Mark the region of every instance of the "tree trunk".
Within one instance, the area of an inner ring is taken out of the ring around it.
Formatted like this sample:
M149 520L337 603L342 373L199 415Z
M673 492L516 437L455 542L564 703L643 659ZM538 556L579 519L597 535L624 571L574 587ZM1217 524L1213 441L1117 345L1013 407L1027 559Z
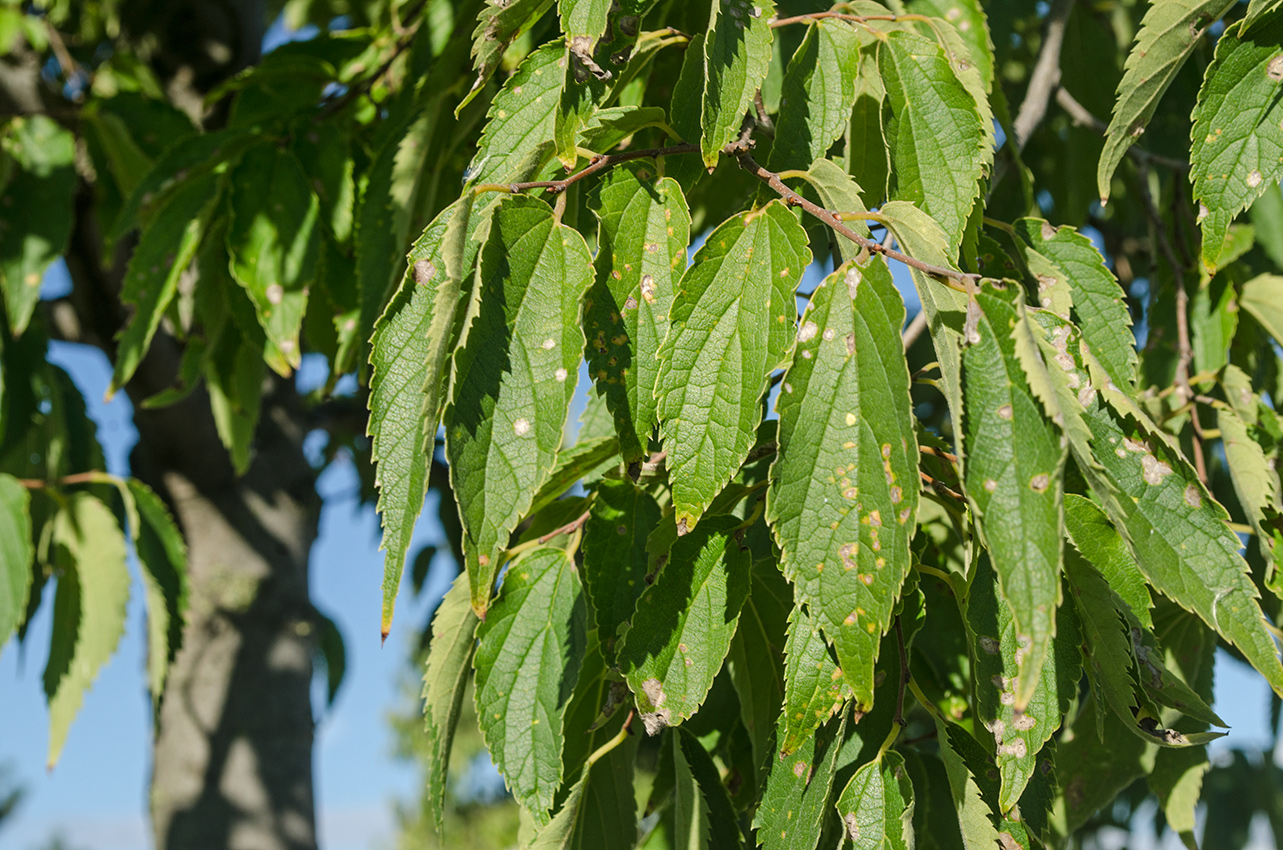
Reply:
M236 478L216 433L204 394L174 407L136 413L140 441L132 457L133 473L158 489L171 504L189 546L189 611L181 649L169 673L154 746L151 805L157 847L190 850L304 850L316 847L312 782L313 717L310 699L314 620L308 596L307 561L317 530L319 507L312 471L301 453L302 430L295 392L289 382L277 380L264 401L253 463L245 477Z

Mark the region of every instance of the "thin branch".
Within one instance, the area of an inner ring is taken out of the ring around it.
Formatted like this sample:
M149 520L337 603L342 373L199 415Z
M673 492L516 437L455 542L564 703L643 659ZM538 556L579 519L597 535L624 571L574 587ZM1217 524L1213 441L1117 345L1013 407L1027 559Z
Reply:
M726 151L737 158L741 167L763 181L789 205L799 207L831 228L838 233L871 253L881 254L927 274L962 292L968 292L982 277L976 274L969 274L917 260L901 252L885 247L881 244L857 233L843 223L837 213L825 209L806 199L785 185L778 174L767 169L754 160L747 148Z
M918 338L927 327L927 317L925 311L920 309L902 333L902 342L903 346L906 351L911 348Z
M98 470L70 474L59 479L51 481L36 479L17 479L18 484L27 489L42 489L53 486L69 486L81 484L101 483L106 477L113 477L108 473Z
M1015 149L1020 152L1045 116L1049 101L1061 78L1060 57L1068 18L1075 0L1056 0L1048 13L1042 45L1023 101L1012 126Z
M927 16L914 14L902 15L887 14L883 15L859 15L830 11L804 14L770 21L770 27L774 28L801 23L809 23L816 20L825 19L836 19L858 24L865 24L871 22L887 22L891 23L909 21L927 21Z
M933 490L938 495L962 502L965 502L965 497L960 493L951 489L947 485L923 471L920 471L920 476L923 482Z
M900 618L896 617L894 625L899 653L900 667L900 679L897 691L897 703L893 722L901 727L907 726L903 711L905 691L911 679L903 630Z
M951 463L957 463L958 459L957 455L929 446L919 446L920 453L926 455L947 461Z
M1081 105L1064 87L1057 89L1055 98L1057 103L1078 126L1083 126L1103 136L1107 131L1107 124ZM1131 145L1126 153L1139 163L1146 164L1150 163L1176 171L1188 171L1191 166L1186 162L1153 153L1137 145Z
M79 64L71 55L60 33L46 17L44 21L49 43L65 78L70 82L82 76L87 77Z
M369 90L382 77L388 72L399 57L410 47L418 30L418 23L410 29L396 42L390 55L373 74L350 86L341 94L325 104L313 118L313 123L320 123L340 111L355 99Z
M590 517L590 511L586 511L574 520L538 538L538 544L544 544L556 537L563 534L570 534L580 529Z
M474 193L493 191L512 193L542 189L553 195L561 194L573 185L595 174L619 164L638 159L690 153L698 153L701 149L699 145L683 143L677 145L597 155L592 158L589 165L561 180L520 182L507 184L481 184L473 188Z

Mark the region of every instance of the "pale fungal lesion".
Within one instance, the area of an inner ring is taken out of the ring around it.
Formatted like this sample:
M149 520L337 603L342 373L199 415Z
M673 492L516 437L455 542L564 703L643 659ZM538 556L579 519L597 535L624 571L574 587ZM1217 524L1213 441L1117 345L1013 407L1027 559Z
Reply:
M517 418L513 424L513 431L518 437L527 435L531 430L531 423L525 418Z

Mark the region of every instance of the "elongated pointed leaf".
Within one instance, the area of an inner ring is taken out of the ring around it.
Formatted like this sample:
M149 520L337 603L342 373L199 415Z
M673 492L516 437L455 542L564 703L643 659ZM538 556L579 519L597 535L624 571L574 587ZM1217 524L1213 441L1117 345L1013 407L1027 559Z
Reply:
M716 165L722 148L738 135L743 119L766 76L771 59L772 30L769 23L775 12L775 2L769 0L714 0L704 51L706 81L703 96L701 148L704 163L710 169Z
M29 492L10 475L0 473L0 648L4 645L25 616L32 577L32 562L34 555L29 507L30 499Z
M838 811L854 850L911 850L914 845L913 832L914 790L901 754L889 750L878 759L864 765L855 773L837 801Z
M1106 267L1103 257L1087 237L1067 226L1055 227L1043 220L1026 218L1016 222L1016 233L1046 265L1043 270L1037 271L1040 293L1065 287L1073 310L1066 317L1072 317L1081 329L1088 344L1118 387L1127 391L1134 385L1138 360L1130 313L1124 300L1124 294L1116 278Z
M768 162L771 170L805 169L818 159L823 158L832 144L847 128L856 94L857 74L860 58L860 37L853 25L844 21L821 19L809 27L803 41L791 58L784 79L780 110L777 118L775 139Z
M1249 521L1263 544L1273 538L1273 529L1266 526L1267 513L1279 510L1280 484L1277 472L1272 468L1260 444L1253 439L1246 424L1235 411L1221 408L1217 410L1217 422L1221 435L1227 463L1236 494Z
M562 29L569 40L577 36L586 36L591 47L605 32L612 0L558 0L558 11L561 19Z
M1271 274L1262 274L1251 279L1242 286L1238 301L1240 307L1250 313L1276 341L1283 341L1283 276Z
M790 614L784 654L784 685L783 708L777 739L781 759L806 746L816 729L839 711L852 694L840 668L832 662L826 640L820 631L820 624L805 608L798 606Z
M432 618L432 641L425 668L423 689L425 728L428 740L428 756L425 770L427 787L425 798L430 816L439 834L443 828L444 802L453 741L473 655L477 645L474 637L478 621L469 604L470 596L466 575L460 573L440 603Z
M247 152L231 174L230 210L231 220L227 235L232 274L254 301L256 313L267 338L266 361L278 373L286 377L300 364L299 334L307 303L308 289L316 275L320 243L319 202L309 187L306 174L293 153L266 143Z
M945 19L956 29L969 49L969 58L975 67L986 91L991 89L994 73L994 47L981 0L914 0L909 4L911 11Z
M453 398L445 413L447 455L464 530L464 547L474 610L483 617L507 537L523 516L554 466L575 385L584 340L580 325L580 300L591 279L591 257L581 235L557 222L549 205L533 197L515 196L501 202L495 212L487 242L481 253L479 279L480 310L468 331L467 341L456 357Z
M635 845L637 830L636 805L633 796L633 762L638 739L630 736L623 744L608 752L597 762L586 766L579 779L571 788L561 808L529 846L529 850L595 850L606 847L618 847L628 850Z
M1280 4L1280 0L1251 0L1244 16L1244 24L1245 28L1250 28L1258 21L1271 12L1278 8Z
M1241 22L1228 28L1218 41L1215 59L1208 68L1193 116L1194 123L1191 132L1191 178L1203 236L1202 259L1209 271L1217 268L1225 239L1234 218L1283 177L1283 104L1280 100L1280 89L1283 85L1283 66L1278 59L1280 42L1283 38L1283 16L1273 15L1246 33Z
M695 736L685 729L676 729L672 734L679 739L682 752L691 773L697 784L707 818L709 846L729 850L736 850L743 847L743 842L734 808L718 769L707 751Z
M660 367L657 355L667 331L676 283L685 269L691 219L680 186L671 178L659 178L651 162L633 162L612 170L603 180L595 198L595 211L600 221L595 281L585 304L588 369L613 414L625 462L645 456L657 419L655 394Z
M1104 576L1110 587L1131 609L1146 628L1152 628L1151 611L1153 603L1143 575L1125 541L1109 521L1104 512L1086 497L1075 494L1065 494L1066 531L1075 548Z
M1228 0L1157 0L1149 5L1136 37L1136 42L1128 56L1097 170L1097 186L1102 203L1110 198L1112 176L1127 150L1143 132L1167 89L1209 26L1222 16L1234 3Z
M767 850L815 850L819 838L818 829L827 808L847 723L847 717L844 713L841 718L831 720L816 734L808 734L790 757L771 758L769 775L754 822L759 844ZM783 736L787 718L785 713L776 734Z
M1089 699L1073 724L1073 737L1057 746L1055 767L1062 798L1057 805L1057 820L1061 821L1066 834L1072 833L1146 770L1144 762L1146 744L1135 736L1127 733L1120 718L1100 706L1095 699ZM1095 735L1096 713L1104 711L1104 738Z
M425 496L435 437L446 392L447 371L458 340L460 313L471 289L469 284L477 247L466 240L473 196L468 192L460 201L443 211L426 229L409 253L407 273L381 320L376 324L372 341L369 433L383 530L382 548L386 551L384 572L382 634L388 634L405 559Z
M477 716L487 746L513 795L538 821L545 822L562 778L562 729L565 710L575 686L586 643L586 614L580 584L571 559L559 549L537 549L511 565L504 579L503 588L484 621L477 628L478 643L475 656Z
M130 259L120 294L121 301L132 306L135 311L129 322L118 335L114 371L109 393L116 391L128 382L147 351L163 316L177 292L179 279L193 259L218 200L219 181L213 174L201 176L183 184L144 229Z
M964 731L938 717L934 720L940 745L940 757L944 764L954 808L964 847L968 850L991 850L1000 840L992 819L992 810L982 794L978 776L960 748L963 743L968 741L974 748L980 745Z
M638 601L630 626L616 650L619 667L635 696L649 735L692 716L704 700L728 652L749 587L750 557L733 535L741 520L725 516L706 519L699 528L674 542L666 564Z
M661 509L654 497L627 480L604 480L597 488L589 519L585 527L583 576L593 607L600 640L608 659L613 662L616 636L623 625L632 617L637 601L646 586L645 577L648 571L647 538L661 520Z
M660 351L661 364L657 393L679 531L693 530L702 513L743 462L752 448L761 416L760 399L772 371L782 366L791 340L796 310L792 293L811 257L804 230L784 204L774 201L762 209L731 217L711 234L679 284L671 314L671 328Z
M44 674L44 688L48 701L50 718L49 767L55 766L66 740L69 728L101 666L111 657L123 633L130 585L123 534L110 510L90 493L74 493L53 520L52 538L56 565L60 568L49 659Z
M779 452L771 470L767 515L783 554L781 566L834 645L844 675L862 711L872 705L874 667L881 638L890 625L892 610L911 566L909 544L915 528L918 497L917 448L909 394L909 376L900 336L905 309L884 262L877 258L864 267L846 264L816 288L800 328L793 363L785 374L778 404L780 412Z
M1014 707L1023 711L1034 696L1056 632L1055 612L1059 602L1063 536L1062 475L1066 452L1053 425L1049 423L1025 381L1012 333L1019 320L1010 295L982 292L975 296L979 309L973 342L963 354L965 389L964 443L966 454L965 492L978 517L981 538L992 556L1004 599L1010 606L1014 622L1016 644L1020 647L1019 668L1013 687Z
M793 605L792 590L771 559L757 562L752 572L750 594L743 608L727 659L727 669L739 700L741 722L751 741L752 764L761 771L771 762L775 726L780 714L783 689L782 656L788 617Z
M0 228L0 289L12 334L17 337L25 330L39 300L42 281L49 266L64 250L71 232L74 219L72 204L77 181L74 136L46 115L32 115L12 118L5 128L8 143L0 157L0 170L10 172L0 184L0 207L6 210L4 228Z
M473 158L465 174L466 179L473 184L502 183L525 179L550 156L556 116L565 75L565 48L560 44L548 44L531 53L495 97L488 114L488 121Z
M1024 709L1015 708L1015 685L1026 650L1020 646L1011 607L1000 595L991 559L981 556L966 599L967 625L975 639L974 667L977 718L994 738L997 764L1001 775L999 806L1004 813L1016 806L1035 772L1040 749L1057 730L1076 693L1081 674L1076 617L1067 608L1057 610L1057 637L1045 658L1033 694Z
M148 662L149 684L154 705L158 706L162 696L169 667L181 646L188 602L187 547L179 529L164 502L146 485L135 479L129 479L127 492L135 505L137 525L133 530L135 550L140 564L146 593L148 640Z
M1162 442L1121 423L1096 401L1087 413L1097 457L1123 498L1117 499L1123 514L1112 517L1131 545L1138 564L1150 584L1184 608L1195 613L1245 655L1277 692L1283 693L1283 668L1257 599L1258 593L1239 550L1239 538L1226 526L1226 511L1207 494L1186 460Z
M891 32L879 48L879 65L893 117L886 130L894 164L895 190L892 197L914 203L938 221L949 238L949 256L956 256L964 225L979 194L979 179L992 154L976 100L957 76L944 49L934 41L908 32Z

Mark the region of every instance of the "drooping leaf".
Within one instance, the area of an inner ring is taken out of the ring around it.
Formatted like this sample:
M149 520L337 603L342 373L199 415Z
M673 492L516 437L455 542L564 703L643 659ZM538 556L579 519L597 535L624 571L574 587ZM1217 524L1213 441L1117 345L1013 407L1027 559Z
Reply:
M782 758L805 746L819 727L840 710L852 693L841 671L830 657L827 643L819 629L819 622L803 607L796 605L790 615L784 654L784 698L777 743Z
M707 820L708 847L730 850L740 850L743 846L737 818L729 795L717 767L705 748L693 734L684 729L676 729L669 733L678 739L683 756L697 785Z
M917 449L909 395L909 376L900 336L905 309L884 262L876 258L866 266L844 265L815 289L800 329L793 362L784 375L778 406L780 413L779 451L769 477L767 516L783 554L782 568L835 647L844 677L861 710L867 710L873 700L873 672L881 637L890 625L892 609L911 566L909 544L915 527L918 496Z
M4 645L25 616L32 577L32 562L34 555L29 507L30 499L28 491L12 476L0 473L0 648Z
M44 674L44 688L49 707L50 725L48 764L51 769L58 760L72 722L102 665L112 656L123 633L130 585L123 534L109 508L87 492L71 494L64 508L53 518L52 538L56 566L60 569L49 658Z
M657 393L664 445L667 451L679 532L693 530L702 513L743 462L752 447L762 412L760 402L771 372L784 364L796 313L792 292L811 258L804 230L782 202L773 202L761 209L734 216L713 231L680 281L671 312L671 327L660 351L661 362Z
M428 742L428 756L425 772L428 813L439 834L443 826L445 792L453 741L476 642L474 638L478 621L469 604L470 595L466 576L460 573L440 603L432 619L432 640L425 668L423 690L425 725Z
M805 180L818 193L823 208L848 213L857 213L867 208L860 192L861 188L845 170L830 159L820 157L807 170ZM853 241L835 234L838 255L844 260L856 259L864 249ZM852 221L847 225L857 233L867 237L869 233L864 223L860 221Z
M969 49L969 57L983 83L985 91L989 91L994 77L994 46L990 36L989 27L981 0L912 0L909 5L913 12L925 14L948 21L961 36Z
M370 415L368 428L382 523L385 555L382 633L387 636L406 555L410 545L415 522L422 508L435 437L445 396L449 362L458 340L460 312L470 292L470 278L477 247L466 240L473 196L465 193L463 199L442 212L423 233L409 253L407 273L399 289L375 328L371 346Z
M944 49L936 42L908 32L891 32L879 48L879 65L893 118L885 129L892 153L895 188L892 197L915 204L940 223L948 239L950 259L956 255L964 225L979 194L979 179L992 154L975 98L957 77Z
M722 149L738 135L744 116L766 77L772 54L773 32L769 24L775 12L775 0L714 0L704 48L705 87L703 93L701 147L703 162L710 169L716 165Z
M972 340L963 355L966 413L964 417L965 477L966 495L976 514L981 539L991 554L1004 600L1010 605L1020 657L1018 673L1013 684L1014 708L1024 710L1036 692L1056 631L1055 611L1059 603L1063 537L1062 472L1067 452L1026 383L1013 336L1018 320L1011 293L975 295L979 310Z
M229 321L224 324L205 362L204 377L210 396L211 409L221 441L228 450L234 470L240 475L249 469L251 458L251 448L261 408L262 389L267 370L262 349L243 334L235 322ZM229 293L229 297L237 297L237 293Z
M532 516L557 501L575 484L582 483L587 486L595 482L607 468L617 469L619 456L618 442L612 432L604 436L589 436L581 429L579 438L573 446L563 447L558 453L556 463L547 480L536 494L527 515Z
M893 750L859 768L841 794L836 805L854 850L911 850L914 846L913 828L914 790L902 756Z
M937 717L934 721L940 743L940 756L945 768L954 809L964 848L968 850L991 850L1000 840L992 819L992 810L982 795L979 778L959 747L968 740L974 746L979 746L964 730Z
M645 578L648 568L646 542L650 532L660 523L661 509L653 496L628 480L603 480L598 486L589 519L585 526L583 577L592 603L600 641L609 660L614 661L614 646L619 630L632 616L636 603L646 586Z
M595 763L586 765L580 778L571 788L562 806L529 846L530 850L592 850L609 846L631 848L635 845L637 829L636 806L633 796L633 762L638 739L631 736L622 744L609 751Z
M831 720L822 726L818 724L787 757L772 758L765 788L754 821L759 844L767 850L815 850L820 837L816 825L820 824L827 808L847 723L847 714ZM787 713L782 716L776 735L783 736L788 717Z
M888 178L890 171L890 153L884 132L885 110L885 88L878 70L876 42L862 49L855 81L854 104L846 132L846 156L845 169L864 191L866 203L876 206L887 198Z
M1244 28L1251 28L1254 24L1279 7L1279 0L1250 0L1247 11L1244 16Z
M1015 685L1026 650L1019 643L1011 606L1001 597L990 558L981 556L966 599L967 625L975 639L974 670L977 718L994 738L997 764L1001 775L999 807L1005 813L1017 804L1035 772L1040 749L1058 728L1076 693L1081 674L1076 619L1065 606L1057 610L1057 636L1045 658L1033 693L1023 710L1015 707Z
M477 715L487 746L513 795L540 822L545 822L562 778L562 727L565 710L574 688L585 648L586 615L580 583L571 560L561 549L537 548L511 565L505 576L501 592L477 630L478 641L475 658ZM471 616L455 611L455 616L463 616L465 628Z
M1151 611L1153 603L1143 575L1126 543L1100 508L1086 497L1075 494L1065 494L1066 531L1075 548L1104 576L1110 587L1131 609L1146 628L1152 628Z
M1158 0L1149 5L1136 36L1136 41L1127 59L1097 171L1097 187L1102 203L1110 198L1112 176L1127 150L1144 131L1164 94L1208 28L1234 4L1225 0Z
M581 235L557 222L551 208L541 200L516 195L501 202L494 213L488 240L481 253L478 283L480 310L467 332L467 342L456 355L453 397L445 413L447 458L464 528L464 547L474 610L483 616L509 532L516 526L554 466L576 381L584 341L580 325L580 300L591 279L591 257Z
M1194 198L1199 204L1199 219L1203 235L1202 262L1211 271L1218 266L1224 240L1233 219L1283 176L1283 127L1279 126L1283 111L1279 95L1283 80L1283 63L1278 60L1278 46L1283 36L1283 15L1273 15L1245 33L1243 22L1229 27L1217 42L1216 57L1208 67L1193 115L1190 156Z
M595 282L584 305L589 371L613 414L625 461L631 462L644 456L657 420L655 391L660 367L657 354L667 332L676 283L685 267L691 220L679 185L671 178L658 178L653 164L645 161L623 164L605 176L595 197L595 211L600 221Z
M1088 699L1073 724L1072 738L1065 738L1057 745L1055 770L1062 797L1057 804L1056 819L1066 836L1076 830L1099 809L1145 772L1146 743L1125 730L1121 719L1114 713L1103 709L1095 699ZM1104 737L1096 734L1097 712L1104 712Z
M1221 434L1226 461L1239 502L1261 542L1268 547L1268 541L1273 539L1274 530L1267 525L1267 517L1278 511L1280 500L1280 481L1277 473L1271 466L1261 446L1252 438L1246 425L1234 410L1217 409L1217 424Z
M784 76L782 99L768 165L774 171L809 168L813 162L824 157L830 146L846 129L856 95L857 73L860 60L860 38L854 26L842 20L819 19L809 26L802 42L791 58Z
M1283 276L1272 274L1262 274L1253 278L1242 285L1238 300L1239 307L1247 311L1277 341L1283 341Z
M220 182L212 174L201 176L183 184L145 227L131 256L121 288L121 301L132 306L135 312L118 335L113 377L108 393L114 393L128 382L147 351L163 316L177 292L179 279L193 259L219 198Z
M301 164L290 151L278 151L274 145L265 144L248 151L231 173L229 203L231 214L227 235L232 274L253 300L256 313L268 340L264 355L269 366L283 376L289 376L301 361L299 334L307 303L309 286L315 278L320 245L319 202L311 190Z
M40 296L41 285L47 268L63 251L70 235L74 218L72 206L77 177L75 166L75 137L47 115L31 115L11 119L0 135L0 172L7 172L7 181L0 181L0 208L5 209L4 227L0 229L0 288L11 332L16 336L21 335L30 320Z
M694 531L677 539L662 570L638 601L629 629L624 633L617 650L618 665L635 696L649 735L654 735L664 728L690 718L704 701L727 654L749 587L750 557L734 536L741 521L734 516L709 517Z
M147 604L148 652L149 684L154 704L159 705L169 667L181 646L188 602L187 547L179 529L164 502L145 484L131 477L127 484L127 491L136 506L137 527L133 531L135 548L142 571Z
M1040 291L1066 287L1073 311L1065 318L1073 318L1083 333L1087 343L1118 387L1127 391L1134 385L1138 360L1130 313L1124 300L1124 294L1117 280L1105 265L1104 258L1085 235L1067 226L1055 227L1043 220L1027 218L1015 222L1016 233L1037 257L1046 261L1045 270L1034 274L1045 274L1048 279L1038 278Z
M792 591L772 559L763 559L754 566L751 577L751 589L730 647L726 665L739 700L740 720L751 743L752 764L758 769L758 776L764 776L765 766L771 763L776 722L780 715L783 690L782 671L782 656L788 617L793 607Z
M588 39L589 50L606 30L608 16L611 10L611 0L558 0L558 10L562 25L562 29L569 40L582 35Z

